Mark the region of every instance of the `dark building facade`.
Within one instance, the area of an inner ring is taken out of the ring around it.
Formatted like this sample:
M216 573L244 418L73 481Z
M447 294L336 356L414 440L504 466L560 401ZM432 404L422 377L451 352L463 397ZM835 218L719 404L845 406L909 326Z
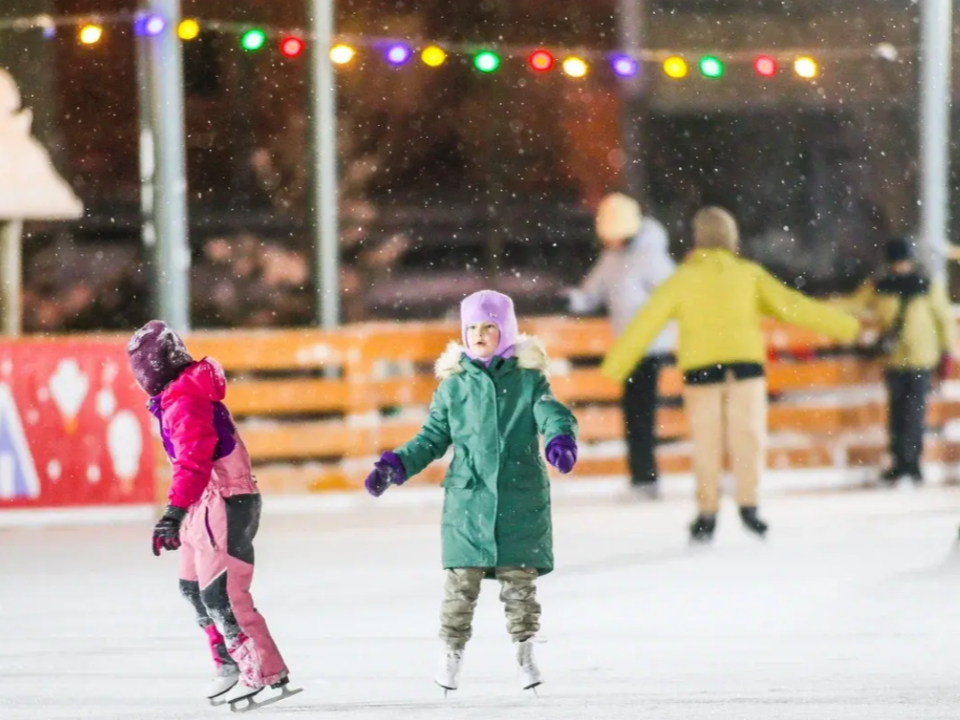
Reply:
M649 0L640 4L645 47L662 57L676 51L692 64L688 78L671 80L656 61L641 66L639 101L624 105L624 84L609 71L605 54L618 48L617 9L628 0L559 3L549 0L488 0L457 4L435 0L344 0L337 4L338 33L500 47L565 49L591 59L591 71L583 80L531 73L523 57L506 58L498 72L482 76L460 57L435 70L415 63L391 69L374 48L361 47L355 63L338 70L342 235L347 319L442 315L466 286L495 283L518 295L524 312L558 310L560 289L575 280L594 252L590 214L600 195L624 185L624 162L635 157L643 168L642 203L669 226L678 256L686 246L687 219L701 203L718 203L735 212L743 225L745 252L814 292L847 287L872 269L882 239L917 228L916 4L891 0L839 3L822 0ZM272 41L258 54L240 50L237 33L208 30L184 46L190 200L198 324L299 324L312 319L308 239L304 224L307 181L306 58L284 59ZM37 117L36 130L89 208L88 217L65 233L36 227L33 251L127 253L126 268L135 268L138 246L139 159L135 49L129 26L117 25L94 47L82 47L69 27L50 40L38 32L5 32L0 61L16 74ZM184 15L276 28L303 27L305 2L184 0ZM0 14L106 15L132 11L129 0L10 0ZM111 325L131 324L147 305L121 302L115 311L92 310L87 325L106 311ZM806 51L820 63L819 77L807 81L793 75L789 59ZM759 78L751 64L760 50L776 53L782 66L774 79ZM723 78L704 78L695 63L705 53L725 59ZM623 145L624 121L638 123L637 147ZM141 280L133 276L126 291L145 298ZM56 265L48 254L36 275Z

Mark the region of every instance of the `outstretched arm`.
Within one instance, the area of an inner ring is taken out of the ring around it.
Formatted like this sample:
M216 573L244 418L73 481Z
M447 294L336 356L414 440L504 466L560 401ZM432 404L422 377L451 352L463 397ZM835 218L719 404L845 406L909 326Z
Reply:
M607 377L621 383L629 376L645 353L650 344L657 336L667 322L673 317L677 303L678 272L657 288L623 332L607 355L601 367L601 372Z
M429 414L421 430L413 439L396 450L395 454L402 463L407 478L417 475L432 462L442 457L451 444L449 417L449 405L444 385L442 384L435 392L430 408Z
M578 448L577 444L578 424L574 414L553 395L551 387L545 376L541 376L541 380L535 389L534 402L534 414L539 433L546 439L545 452L548 462L565 474L573 470L577 460Z
M604 251L579 287L569 291L568 295L570 306L570 311L576 314L581 314L594 312L604 304L605 290L613 280L613 276L617 269L614 265L619 259L608 252Z
M848 295L841 295L828 298L825 302L830 306L838 310L852 313L860 315L869 311L873 307L876 295L874 283L869 280L861 284L856 291Z
M762 312L784 322L800 326L823 334L844 342L851 342L857 337L860 327L859 321L851 315L834 308L824 302L817 301L789 288L771 275L765 270L757 266L759 292Z
M572 411L563 404L554 396L548 380L544 375L540 381L535 391L533 410L539 433L543 436L548 444L559 436L568 436L576 441L578 434L578 423Z

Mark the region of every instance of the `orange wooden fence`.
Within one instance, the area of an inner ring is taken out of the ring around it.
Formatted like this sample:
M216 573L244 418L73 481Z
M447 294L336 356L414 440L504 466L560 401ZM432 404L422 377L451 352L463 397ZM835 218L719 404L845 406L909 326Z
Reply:
M410 439L419 428L436 385L431 366L450 340L459 338L459 326L448 323L357 324L332 332L304 330L196 332L186 338L195 357L210 355L221 361L230 379L227 403L237 420L255 464L257 477L265 492L315 492L359 488L375 456ZM766 328L769 346L781 355L767 367L771 394L769 467L836 467L879 464L883 456L885 413L879 367L861 362L820 336L771 323ZM626 473L618 386L601 376L597 367L612 338L606 321L590 319L541 318L523 323L522 330L540 337L551 357L551 381L556 395L574 408L581 425L581 459L574 474L580 477ZM664 473L686 471L691 467L684 410L668 403L658 411L659 461ZM947 420L960 417L960 402L935 397L930 408L928 458L951 461L960 458L960 445L942 439L940 429ZM663 398L678 398L681 388L680 373L674 367L663 372L660 389ZM446 466L441 460L420 476L417 482L438 483ZM828 351L816 357L812 351Z

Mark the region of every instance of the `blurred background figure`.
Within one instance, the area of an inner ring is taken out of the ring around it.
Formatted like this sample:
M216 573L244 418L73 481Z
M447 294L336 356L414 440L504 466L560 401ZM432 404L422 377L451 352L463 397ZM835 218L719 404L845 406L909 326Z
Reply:
M885 381L888 398L888 446L890 465L880 476L881 482L892 484L907 476L916 484L923 481L921 466L927 401L934 379L941 380L948 377L953 363L956 334L947 290L943 284L932 281L917 260L913 244L904 238L893 238L885 243L885 263L877 276L864 282L852 296L835 300L835 305L878 320L880 333L877 340L866 350L867 354L878 359L885 366Z
M620 193L613 193L604 197L599 204L596 216L596 233L603 246L602 253L580 286L568 291L569 309L575 313L591 313L604 306L609 314L615 336L619 335L657 287L674 273L675 265L669 254L669 239L663 226L654 217L644 216L637 200ZM655 457L657 392L661 366L671 360L676 340L676 328L671 324L651 343L646 353L624 382L622 404L628 455L631 496L656 498L658 494L658 471Z
M764 316L813 329L844 342L855 340L860 328L856 319L785 286L757 264L738 257L739 229L732 215L720 207L701 208L692 221L695 249L671 278L659 288L624 331L602 365L604 374L616 381L623 381L666 323L675 318L679 328L678 362L684 379L684 400L693 446L693 463L697 486L698 515L689 528L692 542L708 542L713 539L720 500L725 444L736 483L736 500L744 527L762 537L769 526L757 515L757 488L766 463L767 415L766 349L761 321Z

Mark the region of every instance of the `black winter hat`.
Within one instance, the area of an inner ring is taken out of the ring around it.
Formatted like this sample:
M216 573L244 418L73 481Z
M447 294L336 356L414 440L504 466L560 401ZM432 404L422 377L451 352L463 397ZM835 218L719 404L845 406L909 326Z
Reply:
M887 241L885 247L885 256L888 263L893 263L901 261L914 259L914 245L903 238L894 238Z

